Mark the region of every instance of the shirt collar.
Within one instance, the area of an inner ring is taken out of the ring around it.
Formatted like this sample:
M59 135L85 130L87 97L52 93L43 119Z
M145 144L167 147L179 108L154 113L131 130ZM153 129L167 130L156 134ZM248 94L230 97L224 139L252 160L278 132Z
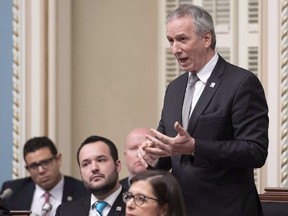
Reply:
M207 82L207 81L216 65L219 58L218 54L216 51L214 55L210 60L197 74L198 77L200 81L204 83L205 85ZM189 72L189 77L191 74L191 72Z
M107 202L110 207L111 207L121 192L122 191L122 187L120 184L120 187L114 192L104 199L103 201ZM95 203L100 200L92 194L91 195L90 204L91 208L94 208Z
M60 197L62 194L62 190L64 186L64 179L62 174L61 176L61 180L49 191L50 195L50 196L55 197ZM44 194L47 191L45 190L38 185L36 183L35 190L36 196L40 199Z

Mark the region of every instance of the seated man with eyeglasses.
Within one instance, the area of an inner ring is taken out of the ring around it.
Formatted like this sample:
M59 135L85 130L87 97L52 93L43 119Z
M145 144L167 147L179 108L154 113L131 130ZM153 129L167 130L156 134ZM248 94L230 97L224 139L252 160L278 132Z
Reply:
M26 164L25 168L30 173L30 177L4 182L1 191L3 191L8 188L12 189L13 193L10 197L5 198L3 201L6 206L11 210L30 210L37 215L41 214L44 203L48 202L52 205L52 209L49 215L54 215L57 207L62 203L79 199L87 195L88 193L82 182L74 178L62 174L60 170L61 162L61 155L58 151L54 143L48 137L36 137L29 140L25 143L23 153Z

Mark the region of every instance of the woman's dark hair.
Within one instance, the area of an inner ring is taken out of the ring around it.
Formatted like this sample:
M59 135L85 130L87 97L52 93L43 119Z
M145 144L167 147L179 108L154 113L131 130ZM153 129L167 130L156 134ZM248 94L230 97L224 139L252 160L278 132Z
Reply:
M142 172L137 173L131 180L131 186L135 182L143 180L147 180L151 185L153 189L153 192L157 199L160 206L163 206L167 204L167 216L186 216L186 210L185 208L183 194L179 184L175 177L169 172L162 170L147 170Z

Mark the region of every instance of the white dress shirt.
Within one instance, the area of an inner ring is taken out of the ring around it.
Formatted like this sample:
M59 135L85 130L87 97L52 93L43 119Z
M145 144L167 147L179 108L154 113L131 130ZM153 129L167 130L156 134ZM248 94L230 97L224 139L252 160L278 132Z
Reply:
M204 89L207 82L207 81L216 65L217 62L219 58L219 57L216 51L214 55L211 59L197 74L197 75L199 79L195 84L195 89L192 103L191 108L190 115L191 117L192 112L200 97ZM190 71L189 73L189 77L191 75Z
M121 192L122 188L121 184L119 188L113 193L104 199L103 201L107 202L107 206L103 209L102 216L107 216L111 208L118 196ZM91 196L89 216L100 216L100 215L96 210L95 205L98 200L92 193Z
M62 202L63 191L64 185L64 177L62 176L60 181L53 189L49 191L50 195L49 202L52 206L52 209L48 216L54 216L57 208ZM36 185L35 189L31 206L31 210L34 214L41 215L43 205L44 205L45 200L44 195L46 191L41 188L37 185Z

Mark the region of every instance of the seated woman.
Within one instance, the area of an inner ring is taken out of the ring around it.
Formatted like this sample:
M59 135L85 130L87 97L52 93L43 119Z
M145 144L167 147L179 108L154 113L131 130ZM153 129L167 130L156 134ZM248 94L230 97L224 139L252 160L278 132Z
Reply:
M186 216L182 191L177 181L174 176L170 173L166 171L154 170L146 170L148 171L141 172L135 175L131 180L131 185L129 191L123 194L123 200L126 204L126 215L156 216Z

